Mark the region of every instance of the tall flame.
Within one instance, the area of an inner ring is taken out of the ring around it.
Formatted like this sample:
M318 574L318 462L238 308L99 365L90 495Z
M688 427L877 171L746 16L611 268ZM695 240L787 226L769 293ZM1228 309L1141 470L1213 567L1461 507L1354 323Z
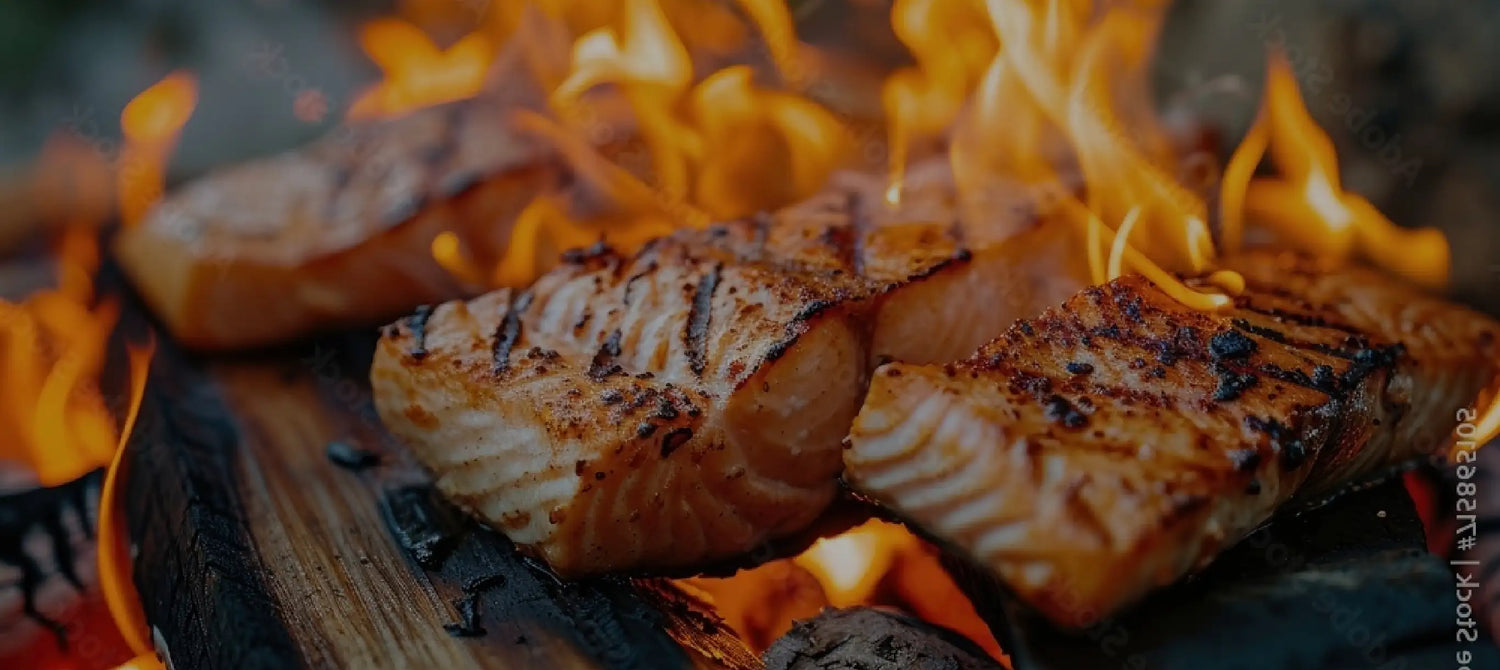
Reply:
M1243 215L1265 226L1286 243L1327 257L1346 258L1358 255L1412 281L1430 288L1442 288L1448 280L1449 248L1443 233L1434 229L1406 230L1395 226L1365 198L1342 190L1332 141L1312 120L1299 93L1289 62L1279 53L1273 54L1268 68L1267 91L1262 112L1231 162L1236 181L1225 180L1225 246L1240 244L1241 213L1228 208L1243 203ZM1268 146L1279 177L1246 178Z
M167 161L176 145L181 130L191 116L197 102L197 79L191 73L180 71L171 74L140 93L128 103L122 112L120 121L124 143L116 168L117 200L123 225L130 226L138 222L163 193Z
M0 300L0 416L0 458L28 464L44 486L67 482L110 461L117 441L117 425L96 386L105 362L108 340L118 315L118 308L111 300L95 305L91 278L99 258L92 231L69 227L63 232L57 255L59 286L33 293L20 303Z
M433 254L442 265L461 278L503 285L527 283L556 258L549 250L605 239L627 249L679 226L699 226L784 205L814 193L845 157L852 143L849 133L832 113L798 94L759 86L750 66L729 66L698 79L690 43L682 38L669 14L683 4L664 0L621 0L618 14L574 40L567 71L549 95L550 116L523 110L513 115L514 125L554 146L584 183L605 195L606 212L575 216L555 194L543 195L519 217L503 260L495 269L474 268L455 235L442 234L433 243ZM610 102L623 102L650 164L643 169L617 164L583 138L598 135ZM790 60L796 45L790 14L783 3L745 0L742 8L765 38L773 60ZM569 7L546 2L534 16L554 16ZM777 63L795 74L794 63Z
M953 630L968 638L1009 668L1008 661L986 624L940 562L939 551L900 525L872 519L835 536L820 539L796 557L774 561L726 578L696 578L680 582L697 591L704 592L720 614L759 652L792 626L793 618L808 618L824 607L885 606L905 610L927 621Z
M1395 226L1362 197L1342 190L1331 140L1310 120L1286 59L1273 55L1263 111L1225 169L1218 188L1222 250L1211 233L1207 192L1183 177L1191 171L1150 105L1149 66L1166 3L1150 0L1105 3L1086 0L988 0L984 3L898 0L892 12L893 28L917 59L917 68L896 72L885 85L892 163L888 201L899 201L908 146L918 134L949 132L949 158L961 202L979 203L999 186L1020 184L1042 216L1069 222L1080 234L1096 283L1126 272L1142 273L1179 301L1200 309L1224 308L1243 287L1243 278L1215 267L1220 253L1240 250L1245 222L1264 226L1290 247L1333 258L1361 257L1427 287L1442 286L1449 266L1446 240L1435 230L1406 231ZM1280 177L1259 179L1253 175L1267 149ZM989 25L990 43L971 36L979 25ZM1187 286L1177 276L1205 277L1200 289Z

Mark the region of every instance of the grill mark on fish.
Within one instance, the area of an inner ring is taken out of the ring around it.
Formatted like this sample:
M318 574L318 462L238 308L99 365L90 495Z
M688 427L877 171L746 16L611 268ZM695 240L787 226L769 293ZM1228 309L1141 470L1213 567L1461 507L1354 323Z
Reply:
M773 221L772 214L763 210L754 214L753 221L752 259L758 260L764 257L768 243L769 231Z
M616 328L611 333L595 354L586 375L593 381L601 381L606 378L623 372L622 366L615 361L621 352L621 341L622 333L620 329Z
M851 190L846 197L845 208L849 223L849 228L852 239L849 245L849 263L852 271L856 277L865 277L865 258L864 245L870 222L864 211L862 198L860 192Z
M647 263L645 267L640 271L631 275L626 281L623 290L623 295L622 300L626 306L631 304L632 289L637 281L656 271L658 267L657 262L653 260Z
M1239 301L1236 307L1245 311L1262 315L1283 323L1288 323L1299 326L1336 330L1354 335L1362 335L1361 331L1353 326L1331 320L1322 315L1297 312L1279 308L1254 304L1250 299L1246 298Z
M1340 358L1352 360L1357 353L1357 349L1341 348L1322 343L1309 341L1293 338L1282 332L1274 329L1255 325L1244 319L1238 318L1231 321L1232 326L1245 332L1282 344L1292 347L1316 352ZM1357 336L1350 339L1358 340Z
M617 252L602 239L586 247L569 249L564 251L561 256L562 261L569 264L582 265L598 259L608 260L618 256Z
M722 265L716 263L707 274L702 277L695 290L686 325L685 340L690 368L695 375L701 378L706 366L706 353L708 329L711 323L713 298L718 286Z
M426 347L426 327L435 307L431 305L423 305L418 307L414 313L407 318L407 325L412 335L412 343L407 353L412 358L419 361L425 359L428 354Z
M510 364L509 360L511 352L521 335L521 314L529 307L533 294L528 289L511 300L495 334L492 352L492 369L497 375L509 369Z
M1310 455L1310 451L1302 440L1296 437L1297 432L1274 418L1265 418L1249 416L1244 419L1246 427L1267 436L1276 450L1280 453L1281 467L1287 471L1295 470L1303 464Z

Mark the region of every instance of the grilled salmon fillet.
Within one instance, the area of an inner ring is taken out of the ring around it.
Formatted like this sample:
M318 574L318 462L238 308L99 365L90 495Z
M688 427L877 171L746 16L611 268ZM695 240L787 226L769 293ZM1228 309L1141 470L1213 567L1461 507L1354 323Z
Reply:
M601 247L575 253L525 291L500 290L468 302L450 302L400 321L384 330L372 368L372 384L380 417L432 472L440 490L566 575L622 571L677 571L737 556L809 525L835 495L842 442L863 397L870 368L884 358L920 361L950 360L972 350L1010 321L1052 299L1070 265L1058 227L1039 227L1023 255L1018 245L968 249L952 222L885 225L878 196L847 182L779 214L675 233L628 257ZM1027 280L1026 268L1049 282Z
M1312 501L1389 467L1450 445L1457 409L1495 391L1500 325L1476 313L1422 294L1373 271L1327 266L1297 255L1256 251L1229 264L1247 279L1247 289L1228 313L1205 313L1185 308L1138 275L1085 290L1035 319L1022 320L964 362L947 365L892 363L876 370L844 456L847 482L994 573L1016 596L1062 626L1086 626L1203 565L1291 501Z
M535 142L509 130L506 120L513 101L492 95L425 109L392 120L347 126L308 146L204 176L169 196L136 225L121 232L113 248L125 272L179 341L199 349L232 349L275 343L319 329L384 321L421 304L466 294L431 257L430 241L443 230L453 230L479 262L491 263L503 253L513 219L536 193L557 184L562 170Z

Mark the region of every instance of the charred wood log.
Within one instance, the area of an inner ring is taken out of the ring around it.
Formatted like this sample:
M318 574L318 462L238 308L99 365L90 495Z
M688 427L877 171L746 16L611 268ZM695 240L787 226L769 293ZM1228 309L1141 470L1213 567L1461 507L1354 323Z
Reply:
M969 640L954 632L903 614L876 608L828 609L815 618L800 622L767 650L763 657L769 670L999 670L1002 666Z

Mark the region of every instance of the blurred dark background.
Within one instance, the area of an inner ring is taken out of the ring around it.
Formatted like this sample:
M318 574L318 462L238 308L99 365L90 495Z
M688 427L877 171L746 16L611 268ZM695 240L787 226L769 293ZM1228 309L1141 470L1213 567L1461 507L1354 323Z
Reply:
M1163 101L1198 112L1223 130L1225 152L1232 148L1255 110L1267 48L1284 47L1301 81L1308 106L1337 143L1347 187L1367 196L1400 225L1442 227L1453 241L1455 295L1500 315L1500 224L1500 68L1500 1L1440 2L1421 0L1179 0L1174 6L1158 55L1157 90ZM274 152L306 141L339 121L351 97L380 74L359 50L355 30L363 20L395 13L416 18L443 45L473 28L492 0L6 0L0 3L0 177L24 170L52 131L71 126L104 151L117 145L119 112L130 98L174 69L187 68L198 75L200 98L171 165L174 180L199 173L212 166ZM874 62L892 63L902 56L887 26L888 0L792 0L805 40L859 46ZM311 89L328 102L326 114L294 109L298 96Z

